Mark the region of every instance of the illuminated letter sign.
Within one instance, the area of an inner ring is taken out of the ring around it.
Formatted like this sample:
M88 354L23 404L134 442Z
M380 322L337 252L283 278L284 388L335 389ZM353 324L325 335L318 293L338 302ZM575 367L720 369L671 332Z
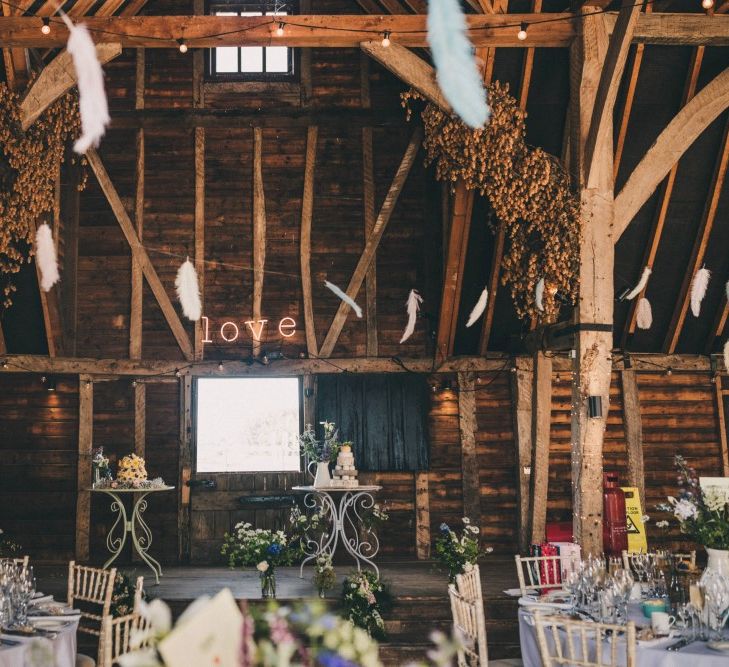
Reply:
M237 325L233 322L228 321L223 324L220 329L220 334L223 339L227 342L233 342L238 338L239 332ZM225 333L225 329L227 325L233 326L235 333L231 338L226 337Z
M236 322L228 320L223 322L218 329L217 324L213 324L211 334L211 322L207 316L202 316L200 331L202 343L221 343L219 342L232 343L239 339L241 330ZM261 342L265 338L264 331L268 323L268 319L259 319L255 320L246 320L243 324L248 328L252 341ZM287 316L278 321L278 334L284 338L292 338L296 333L297 322L292 318ZM220 339L214 339L216 330L219 335Z

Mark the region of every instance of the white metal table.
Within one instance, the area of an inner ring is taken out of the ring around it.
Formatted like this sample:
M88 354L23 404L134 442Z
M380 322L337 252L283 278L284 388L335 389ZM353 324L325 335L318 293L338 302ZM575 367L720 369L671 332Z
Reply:
M331 531L323 534L319 540L310 540L303 545L306 555L299 570L302 578L304 565L325 553L333 557L340 539L346 551L355 559L357 569L361 571L361 563L365 563L371 567L379 578L379 569L372 560L379 551L379 541L375 532L363 524L362 512L372 509L375 503L373 494L383 487L376 485L361 485L357 487L326 487L300 486L292 487L293 491L305 493L304 506L310 509L319 509L331 524Z
M156 583L159 584L159 578L162 574L161 564L147 552L152 544L152 534L150 528L144 520L143 515L147 508L147 496L151 493L155 493L173 490L175 486L165 486L156 488L91 488L90 491L96 493L104 493L112 498L111 510L117 513L117 517L107 535L106 542L107 548L112 554L103 567L108 568L117 558L124 548L128 534L131 534L133 548L154 573ZM131 520L128 514L121 494L132 496Z

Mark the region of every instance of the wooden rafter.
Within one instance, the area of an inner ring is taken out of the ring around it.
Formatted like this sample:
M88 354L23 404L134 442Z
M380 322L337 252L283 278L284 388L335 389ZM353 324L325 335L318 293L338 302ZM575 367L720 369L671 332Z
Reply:
M136 258L141 265L143 273L177 342L186 360L192 360L194 355L191 341L150 259L135 230L132 222L98 154L93 148L86 153L86 159L94 172L112 210L132 251L132 256Z
M708 195L692 252L668 330L664 345L664 351L670 354L675 351L679 341L689 304L689 296L691 284L694 276L702 265L717 212L720 198L724 184L729 160L729 121L727 121L720 146Z
M191 48L206 48L239 45L242 32L249 46L268 46L273 38L280 46L352 48L388 31L393 42L410 47L427 47L426 15L401 14L396 15L297 15L296 22L289 23L283 36L273 36L278 21L257 17L215 16L89 16L85 21L93 35L113 34L123 47L178 48L177 40L183 37ZM526 48L535 47L562 48L570 44L577 33L573 13L550 13L550 23L539 22L535 14L496 14L470 14L466 18L473 46ZM640 15L633 37L634 42L653 44L684 44L722 46L729 45L729 15L672 14L654 13ZM52 19L53 29L49 35L40 34L40 17L0 16L0 42L8 47L45 48L64 47L69 33L60 20ZM528 44L518 38L513 26L523 22L530 23ZM617 16L613 13L602 14L608 33L612 30Z
M374 256L380 241L386 229L395 206L417 154L422 140L422 129L419 127L415 129L385 198L371 233L367 239L362 253L348 285L346 294L355 300L365 278L367 269ZM324 358L331 356L351 307L342 301L339 306L325 339L321 347L319 356Z
M695 140L729 105L729 67L716 77L688 102L661 133L634 170L620 193L615 197L614 218L614 237L616 242L634 217L659 184Z
M27 51L23 48L3 48L3 58L5 67L6 79L9 88L13 90L20 90L27 84L29 73L28 56ZM21 15L30 8L32 2L29 0L20 0L12 5L2 2L2 15L6 16Z
M647 267L652 270L660 243L668 211L669 204L675 183L679 163L675 162L662 184L659 200L649 238L649 242L640 268ZM694 48L681 102L681 108L695 95L699 75L705 49L701 46ZM629 336L635 332L637 313L637 302L644 296L645 288L631 303L620 347L625 348Z
M550 431L552 384L552 358L539 351L534 358L531 403L531 441L532 449L529 499L530 543L542 543L545 538L547 511L549 468Z
M318 131L317 126L311 126L307 132L304 184L302 199L301 230L300 237L300 260L306 343L308 355L312 357L318 357L318 349L313 308L312 287L310 262L311 256L311 236L316 158Z

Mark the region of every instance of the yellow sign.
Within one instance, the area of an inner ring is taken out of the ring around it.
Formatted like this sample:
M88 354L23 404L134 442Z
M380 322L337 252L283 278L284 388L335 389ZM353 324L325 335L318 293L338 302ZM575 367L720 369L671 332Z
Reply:
M627 532L628 552L635 553L642 552L647 553L647 541L645 529L642 518L643 516L638 488L632 487L621 487L625 494Z

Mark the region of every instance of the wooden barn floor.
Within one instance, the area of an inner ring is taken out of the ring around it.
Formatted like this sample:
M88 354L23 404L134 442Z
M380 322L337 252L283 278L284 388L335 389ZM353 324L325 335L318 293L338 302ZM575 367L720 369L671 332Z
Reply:
M381 656L386 665L400 665L423 657L429 646L428 634L433 629L449 630L450 618L446 575L434 570L432 563L419 561L378 563L383 580L389 584L395 600L394 608L385 618L390 640L382 645ZM155 586L153 577L147 575L141 565L121 568L132 576L145 575L145 587L151 597L160 597L169 603L175 614L179 614L191 601L203 594L212 594L225 587L229 587L237 599L255 601L261 597L257 573L250 571L233 571L225 567L167 566L159 586ZM519 656L516 600L505 595L502 590L518 586L513 558L489 556L481 566L490 659ZM316 592L311 583L311 568L305 568L303 580L298 577L299 568L285 567L277 570L277 598L283 602L316 596ZM58 566L37 566L38 588L62 598L66 595L66 569ZM349 563L338 566L339 581L349 570ZM339 596L339 586L330 593L333 605Z

